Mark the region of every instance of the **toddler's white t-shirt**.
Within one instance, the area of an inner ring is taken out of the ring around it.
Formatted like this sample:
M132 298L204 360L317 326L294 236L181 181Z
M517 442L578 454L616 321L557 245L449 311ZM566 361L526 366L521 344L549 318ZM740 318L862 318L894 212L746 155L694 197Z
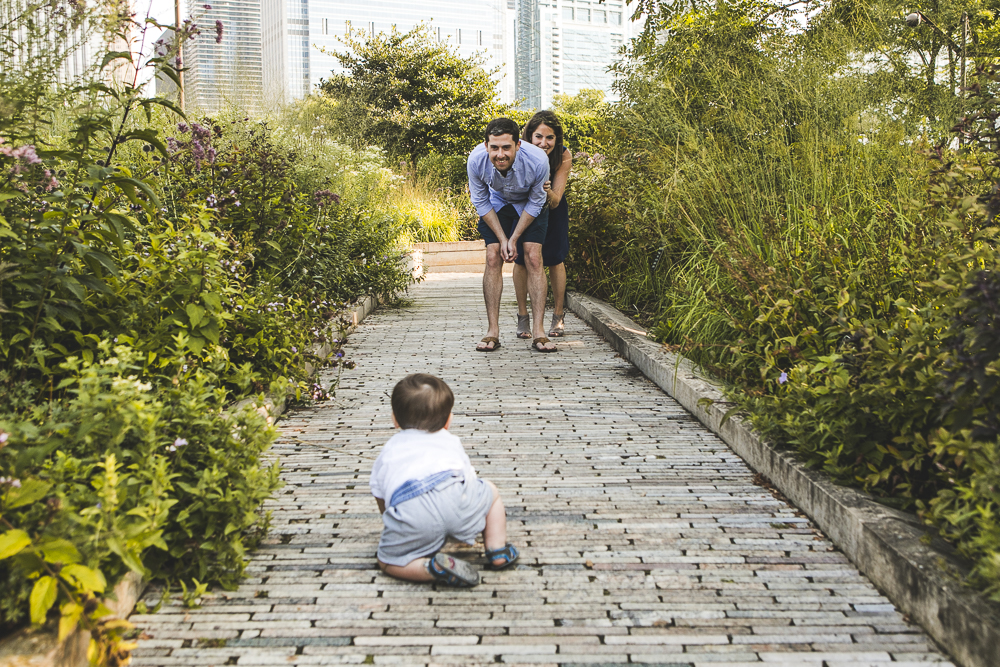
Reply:
M417 429L405 429L394 435L384 446L372 468L370 486L373 496L389 501L396 490L407 481L419 480L434 474L451 470L464 474L468 483L476 478L476 473L458 437L451 434L445 429L432 433Z

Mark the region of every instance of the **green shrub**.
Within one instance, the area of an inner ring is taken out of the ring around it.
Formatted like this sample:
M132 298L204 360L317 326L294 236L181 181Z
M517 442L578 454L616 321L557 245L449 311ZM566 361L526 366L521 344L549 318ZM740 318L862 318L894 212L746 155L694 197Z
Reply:
M32 548L45 552L45 544L58 544L76 560L112 583L129 569L153 578L200 578L234 586L243 570L245 549L267 528L258 513L259 505L280 485L276 464L262 466L261 455L276 435L267 418L250 407L236 413L225 412L227 392L219 386L212 367L225 368L224 352L216 347L211 353L214 363L181 371L173 383L160 390L140 380L141 358L131 348L100 343L93 363L70 357L62 364L64 400L24 405L24 396L9 396L14 410L0 415L0 469L6 474L0 485L0 519L8 533L22 529L30 536ZM32 574L44 568L27 548L9 560L0 560L0 577L11 583L12 596L4 602L4 622L12 625L23 619ZM69 563L54 557L53 565Z
M59 79L61 60L71 56L78 30L110 28L107 37L125 37L130 28L163 28L154 22L133 27L130 13L112 1L93 6L18 5L0 8L13 22L0 29L0 365L0 581L8 594L0 603L0 631L59 614L60 635L79 625L92 634L94 662L119 664L127 657L126 622L110 621L98 599L128 570L171 583L237 585L250 549L268 527L260 505L279 485L277 466L261 463L275 431L257 409L227 410L234 399L268 390L302 400L327 397L329 389L312 383L306 365L343 364L341 310L364 295L403 291L410 280L400 260L409 219L384 200L397 180L377 150L356 151L285 128L211 116L192 123L165 99L145 97L134 81L109 85L100 67L68 85ZM170 52L153 57L148 66L168 78L176 77ZM318 359L309 350L319 341L333 342L336 359ZM21 56L42 44L51 49L38 58Z
M993 367L1000 353L995 337L991 301L998 264L995 216L1000 207L995 91L1000 79L991 67L981 68L967 98L934 83L935 71L909 72L912 49L933 51L926 38L900 34L831 9L800 25L766 3L699 3L658 7L619 70L623 102L608 110L590 150L599 151L575 161L570 191L571 233L570 280L646 321L653 337L682 351L728 383L729 394L758 428L840 482L862 486L890 505L914 509L973 562L971 582L1000 600L1000 542ZM960 110L966 119L951 130Z

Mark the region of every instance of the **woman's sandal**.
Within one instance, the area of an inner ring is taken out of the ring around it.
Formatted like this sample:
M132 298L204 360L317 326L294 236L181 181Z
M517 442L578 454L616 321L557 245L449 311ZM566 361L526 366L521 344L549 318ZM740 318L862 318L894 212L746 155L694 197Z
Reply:
M551 342L549 338L545 337L539 337L533 339L532 346L532 350L542 353L553 353L558 351L558 348L554 347L550 349L546 348L539 348L538 346L539 344L544 345Z
M564 317L565 313L557 315L556 313L553 313L549 334L550 337L563 337L565 333L564 328Z
M435 581L451 586L460 587L472 587L478 585L480 581L479 573L473 566L466 562L443 553L439 552L428 560L426 567L427 571L434 577Z
M516 336L521 339L527 339L531 338L530 318L530 314L523 315L517 314L517 327Z
M490 568L494 570L501 570L507 568L518 560L519 552L511 543L507 543L506 546L499 549L485 551L485 557ZM502 564L496 566L493 561L500 558L505 559Z

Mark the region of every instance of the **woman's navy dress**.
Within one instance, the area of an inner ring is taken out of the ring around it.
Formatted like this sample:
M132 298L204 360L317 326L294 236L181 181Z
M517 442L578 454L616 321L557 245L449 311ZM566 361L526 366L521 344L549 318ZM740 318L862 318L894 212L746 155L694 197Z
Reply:
M546 236L542 249L543 262L544 266L553 266L564 262L569 250L568 227L568 204L564 194L558 205L549 211L548 227ZM550 170L550 180L554 181L556 170ZM563 152L568 150L564 145Z

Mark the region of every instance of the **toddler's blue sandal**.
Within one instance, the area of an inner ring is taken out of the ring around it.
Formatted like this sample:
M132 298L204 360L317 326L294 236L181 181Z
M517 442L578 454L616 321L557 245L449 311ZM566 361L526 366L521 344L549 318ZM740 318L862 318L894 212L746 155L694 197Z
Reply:
M428 560L426 567L428 572L433 576L436 581L452 586L461 587L472 587L478 585L480 581L479 573L473 566L466 562L443 553L438 552Z
M519 551L511 543L507 543L503 548L485 551L485 557L489 566L494 570L501 570L506 568L516 562L519 556ZM505 561L497 566L493 561L501 558Z

